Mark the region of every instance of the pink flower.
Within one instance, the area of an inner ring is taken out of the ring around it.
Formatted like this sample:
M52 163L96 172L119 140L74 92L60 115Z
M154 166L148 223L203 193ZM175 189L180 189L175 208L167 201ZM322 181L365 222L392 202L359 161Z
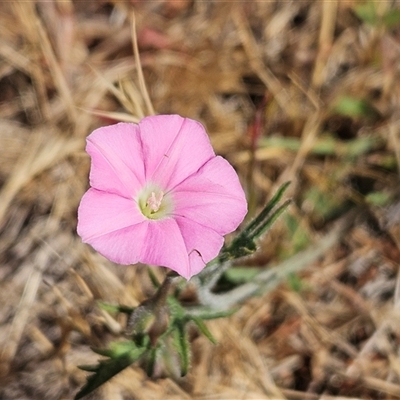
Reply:
M139 262L168 267L187 279L200 272L208 262L217 256L223 244L223 236L235 230L246 214L247 203L237 175L231 165L223 158L215 155L206 132L199 122L176 115L160 115L143 118L139 124L122 123L97 129L87 139L87 151L91 157L90 183L91 187L83 196L78 211L78 233L84 242L89 244L101 254L114 262L127 265Z

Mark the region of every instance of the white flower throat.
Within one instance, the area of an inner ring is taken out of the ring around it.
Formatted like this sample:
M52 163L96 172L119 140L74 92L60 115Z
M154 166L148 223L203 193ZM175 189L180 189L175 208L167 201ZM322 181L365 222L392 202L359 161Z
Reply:
M150 183L145 186L139 193L137 199L137 203L142 214L149 219L159 219L167 217L171 214L173 208L172 199L170 194L166 193L158 187L158 185Z

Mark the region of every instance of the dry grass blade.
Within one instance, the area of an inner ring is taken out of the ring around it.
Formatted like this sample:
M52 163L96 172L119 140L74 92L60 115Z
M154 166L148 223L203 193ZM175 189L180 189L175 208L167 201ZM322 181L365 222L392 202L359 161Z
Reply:
M326 64L334 38L334 33L336 22L338 3L337 1L329 1L323 0L322 5L322 16L319 39L319 49L314 68L312 79L313 86L320 87L325 80L324 71Z
M13 170L0 192L0 222L2 221L9 206L19 191L29 182L39 174L52 166L74 152L81 147L82 140L75 140L67 139L53 135L49 139L44 132L39 132L33 135L31 141L26 144L25 148Z
M22 54L17 51L13 48L12 44L8 43L3 39L0 43L0 53L2 58L15 68L20 70L25 73L29 75L34 75L34 67L30 61Z
M48 249L44 249L44 251L38 254L35 264L31 268L31 272L16 310L15 315L9 329L6 340L1 349L1 359L0 372L4 377L9 371L10 365L15 357L17 349L23 333L29 320L29 316L38 291L39 286L43 278L43 273L46 266L47 268L46 262L48 259Z
M40 19L36 19L36 24L37 30L39 34L39 39L43 50L43 54L46 58L49 64L49 69L56 87L58 90L60 95L64 102L66 109L71 120L75 124L77 124L77 113L72 95L69 87L63 74L55 55L48 37L42 25Z
M155 111L152 104L145 82L140 59L136 29L135 15L132 12L132 38L133 50L136 63L137 67L138 79L141 93L142 93L147 109L148 115L155 115Z
M94 110L87 110L81 109L92 115L121 122L125 122L138 123L141 119L137 117L130 114L117 112L96 111Z
M246 20L240 9L236 7L233 13L234 20L238 28L239 34L242 41L250 64L255 72L265 85L272 93L274 97L282 109L290 115L291 109L290 105L290 99L281 84L273 74L262 62L259 56L260 52L256 43L255 42L250 29Z

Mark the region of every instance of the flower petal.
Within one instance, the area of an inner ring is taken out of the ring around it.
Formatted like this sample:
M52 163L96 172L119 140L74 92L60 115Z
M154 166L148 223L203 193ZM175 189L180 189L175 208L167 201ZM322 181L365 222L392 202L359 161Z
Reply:
M144 184L144 168L142 148L138 125L127 123L117 123L119 124L103 127L95 130L92 134L87 137L87 142L86 151L90 154L92 161L90 175L90 183L93 188L110 192L115 193L128 198L133 198L137 192Z
M206 264L217 256L224 242L224 238L212 229L206 227L196 222L183 217L176 217L175 219L181 231L189 256L190 270L191 276L199 273L204 268Z
M147 230L147 221L144 216L140 213L135 202L111 193L104 192L93 189L89 189L82 198L78 211L78 225L77 230L83 241L89 244L97 251L105 257L114 262L125 265L132 264L139 262L143 241L146 236Z
M91 244L93 240L113 232L135 225L144 221L145 219L134 200L125 198L118 195L90 188L84 195L81 200L78 210L78 224L77 229L78 233L82 238L84 242Z
M241 186L237 175L232 166L224 159L218 156L210 160L197 172L176 187L171 193L174 205L173 217L185 217L215 231L222 236L235 230L242 221L247 211L247 204L243 190Z
M148 229L146 237L143 243L143 248L140 262L149 264L167 267L175 271L182 276L188 279L193 275L190 270L189 260L182 234L175 220L170 218L149 221Z
M195 172L206 162L215 155L204 127L198 122L187 118L183 118L177 115L159 115L143 118L139 124L144 154L146 179L158 184L166 190L171 189Z
M91 239L89 244L97 251L109 260L119 264L126 265L135 264L141 261L141 255L143 243L147 235L149 221L146 220L137 224L114 231Z

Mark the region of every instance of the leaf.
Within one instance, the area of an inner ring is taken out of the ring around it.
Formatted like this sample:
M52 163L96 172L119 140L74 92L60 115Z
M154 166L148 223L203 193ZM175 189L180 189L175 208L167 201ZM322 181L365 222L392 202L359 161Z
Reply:
M158 347L153 347L149 352L149 358L147 364L146 371L148 376L150 377L153 375L155 363L156 362L157 354Z
M335 190L335 188L328 190L322 191L317 186L312 187L304 193L305 199L308 203L312 204L312 213L315 217L323 219L329 219L341 205L346 199L342 196L332 196L332 190ZM304 232L297 229L295 233L300 235L300 240L303 235L304 237ZM308 241L302 243L307 245Z
M96 372L98 368L98 365L80 365L78 368L85 371L90 372Z
M181 364L181 376L185 376L187 373L189 368L190 352L190 346L187 332L183 323L178 323L175 327L173 338L174 338L174 344L179 356Z
M97 303L100 308L110 313L122 313L131 314L134 310L135 308L124 306L119 305L115 305L108 303L100 301L97 302L99 303Z
M377 136L358 137L358 138L351 140L340 140L331 133L326 133L319 136L311 150L311 153L318 155L335 155L339 157L352 157L364 153L381 145L382 139ZM286 139L290 139L292 143L290 150L297 151L300 147L300 140L291 138L279 138L269 137L263 140L263 146L270 148L273 147L280 147L284 148L288 147L284 143Z
M196 325L202 334L207 337L210 341L211 343L216 344L217 344L217 342L205 324L202 319L196 316L192 316L191 319Z
M295 292L300 292L303 290L304 286L304 284L297 274L291 273L287 276L287 282L290 288Z
M362 4L356 6L354 10L357 16L364 22L372 26L382 26L386 28L392 28L399 24L400 20L400 10L398 9L389 10L385 14L381 15L378 14L378 11L374 2L371 1L366 3Z
M111 343L109 348L107 349L100 349L92 348L93 351L98 354L104 356L111 358L117 358L137 348L137 345L133 342L129 341L126 341L122 342L115 342Z
M210 312L212 311L208 312L199 313L197 316L203 320L209 320L221 318L228 317L232 315L238 311L239 310L234 308L226 311Z
M113 351L110 349L103 349L91 347L91 350L97 354L98 354L105 357L112 357Z
M280 187L272 198L260 213L248 226L244 231L245 236L247 234L253 237L252 232L259 229L260 227L264 225L264 220L278 203L282 197L284 193L290 184L290 182L286 182Z
M155 275L153 270L149 267L148 269L147 267L147 271L152 284L156 290L157 289L160 287L160 283Z
M352 140L348 141L346 148L345 146L344 156L350 159L355 158L359 156L367 153L373 149L380 145L380 141L376 138L366 136L368 137L362 137Z
M279 251L279 256L284 259L302 250L309 245L310 239L308 234L301 226L296 218L292 215L286 214L284 220L290 235L291 246L283 246Z
M115 345L114 349L109 349L108 354L114 354L115 358L111 358L106 360L101 360L97 366L83 366L79 368L87 371L94 372L93 374L87 377L87 382L77 394L74 399L77 400L82 398L96 389L144 355L147 350L147 347L138 348L133 342L123 342Z
M287 209L291 202L291 199L288 199L265 221L264 220L264 224L260 225L257 230L253 233L253 238L256 239L258 238L268 231L276 221L283 213Z
M256 248L255 240L269 229L276 220L286 209L289 204L290 200L288 200L282 205L271 215L269 215L278 203L291 182L287 182L282 185L260 213L232 242L229 247L223 249L219 258L221 261L238 258L251 254L256 251L257 247Z
M250 281L260 272L260 268L254 267L255 268L247 267L235 267L229 269L224 273L224 277L231 283L236 284L234 285L245 283Z
M321 135L321 137L316 142L311 152L320 155L332 155L338 152L338 144L340 147L340 141L333 137L328 135Z
M299 139L297 138L290 137L272 136L267 136L269 137L265 137L260 140L260 146L262 147L273 148L281 148L288 151L298 151L298 148L299 150L301 144Z
M359 18L364 22L370 25L374 26L378 24L379 20L376 9L375 5L371 2L367 2L367 3L357 5L354 9L355 12L358 17Z
M247 256L253 253L258 249L254 241L249 237L245 236L245 234L240 234L232 243L228 248L224 250L220 256L220 259L224 260L225 259L234 259L242 257Z
M182 319L184 318L186 313L185 309L184 309L176 298L170 295L167 299L167 303L171 313L171 317L175 319Z
M339 114L353 118L364 117L368 117L372 118L376 116L376 112L372 106L366 100L353 97L349 96L340 96L336 101L334 105L333 110Z
M375 206L381 206L381 207L386 205L390 202L391 198L391 194L380 191L375 191L377 192L372 192L366 195L365 199L367 203L372 205Z
M396 10L391 10L389 11L385 14L384 15L382 19L383 21L383 25L388 28L392 28L399 24L400 22L400 9L394 9Z

